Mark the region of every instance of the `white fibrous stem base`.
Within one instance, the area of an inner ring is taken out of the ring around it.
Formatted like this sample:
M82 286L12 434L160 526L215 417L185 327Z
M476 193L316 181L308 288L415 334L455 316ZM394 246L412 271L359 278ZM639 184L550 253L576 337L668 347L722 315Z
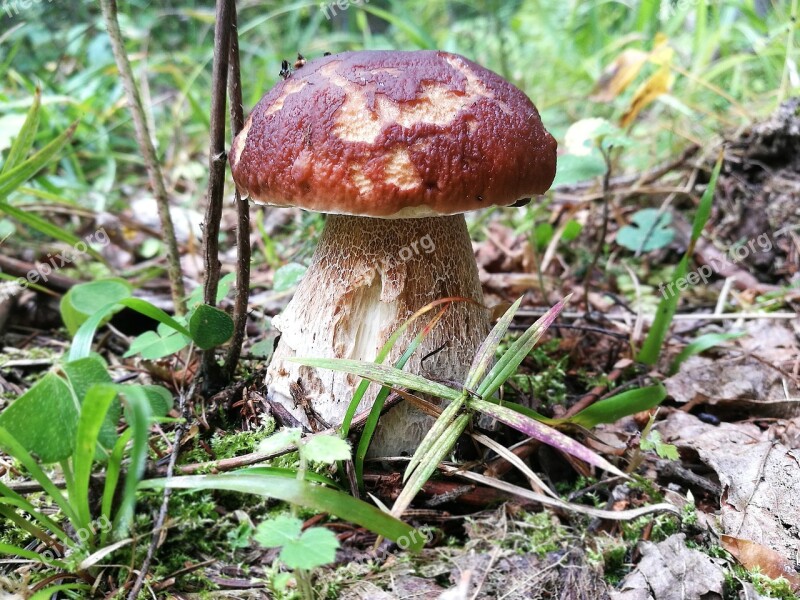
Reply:
M287 307L272 323L282 333L266 377L269 398L280 403L306 426L315 413L330 425L339 426L361 378L345 373L306 367L284 360L288 357L339 358L373 362L389 336L417 310L438 299L460 296L476 302L454 302L407 363L405 370L458 387L463 380L476 351L489 329L489 312L481 306L482 293L466 223L462 215L413 219L382 219L334 215L328 216L325 228L309 269ZM382 416L370 450L370 456L395 456L412 453L434 420L404 400ZM438 313L438 307L415 321L398 340L385 364L393 364L420 330ZM379 388L373 383L358 408L359 413L371 407ZM313 408L313 414L296 399L300 393Z

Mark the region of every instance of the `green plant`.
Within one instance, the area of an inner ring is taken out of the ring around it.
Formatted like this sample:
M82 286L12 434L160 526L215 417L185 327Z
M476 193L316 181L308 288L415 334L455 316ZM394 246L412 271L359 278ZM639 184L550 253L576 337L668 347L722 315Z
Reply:
M65 363L46 375L0 414L0 449L19 462L61 512L65 522L53 520L23 496L4 484L0 484L0 514L45 545L47 550L36 552L0 543L0 552L25 557L59 569L76 572L83 577L107 554L102 551L112 539L122 539L126 534L132 521L137 486L145 466L150 422L167 414L172 402L171 394L162 387L113 383L102 360L96 355ZM99 499L91 495L90 477L96 465L105 466L105 477ZM67 493L62 492L55 478L43 465L59 464ZM122 414L130 427L117 435L117 422ZM123 460L129 460L122 484Z
M392 515L401 516L444 458L450 453L461 434L466 430L476 413L483 413L531 437L604 470L618 474L619 470L599 455L544 422L557 423L516 404L496 399L495 394L512 375L565 305L566 299L560 302L523 333L491 367L496 351L521 303L520 298L502 317L478 350L461 390L457 390L400 369L379 364L340 359L295 358L290 360L307 366L343 371L357 375L393 390L410 402L426 403L406 390L423 393L449 402L418 447L404 474L405 485L392 509ZM580 413L573 418L573 422L596 424L612 412L616 417L621 408L615 400L611 411L603 405L588 414ZM655 400L656 405L664 397L657 388L644 391L636 389L649 403Z

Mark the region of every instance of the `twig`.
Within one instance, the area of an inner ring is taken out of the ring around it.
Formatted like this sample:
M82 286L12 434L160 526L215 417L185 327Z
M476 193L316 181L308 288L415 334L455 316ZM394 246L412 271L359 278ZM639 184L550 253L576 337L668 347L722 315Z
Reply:
M162 502L154 526L151 542L136 579L128 595L128 600L136 600L143 585L153 558L162 538L162 531L168 513L170 496L172 488L164 487ZM194 382L187 392L180 393L178 410L183 418L174 431L175 437L170 453L170 457L165 476L170 478L174 471L183 436L188 425L188 420L185 415L187 403L187 399L193 396L196 384Z
M240 197L238 190L234 190L234 201L237 211L236 245L237 249L236 288L233 317L234 323L234 332L228 350L223 369L223 376L228 381L232 380L240 356L246 328L248 312L251 249L250 244L250 218L248 202ZM238 29L236 8L234 0L231 9L231 34L229 58L228 91L230 98L230 114L232 137L236 136L242 129L244 124L239 56Z
M139 92L123 42L118 22L116 0L100 0L102 10L115 59L132 114L137 141L145 164L156 201L164 239L166 245L167 267L175 313L182 315L185 311L185 292L182 277L179 251L169 207L169 200L160 166L147 124Z
M219 250L218 244L223 200L225 167L227 160L225 149L226 109L226 94L231 36L231 21L233 0L217 0L214 39L214 52L212 72L210 122L209 175L203 237L205 277L204 284L204 303L215 307L220 273ZM203 352L203 386L206 393L216 391L222 387L222 373L212 349Z

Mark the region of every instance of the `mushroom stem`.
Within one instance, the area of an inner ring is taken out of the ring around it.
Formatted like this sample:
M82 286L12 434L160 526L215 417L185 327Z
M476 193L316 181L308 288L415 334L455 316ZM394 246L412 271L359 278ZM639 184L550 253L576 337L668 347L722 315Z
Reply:
M309 413L295 397L301 392L317 415L330 425L339 425L361 378L344 373L313 369L285 361L287 357L326 357L373 361L388 337L418 309L439 298L464 297L482 304L482 292L464 215L411 219L381 219L330 214L307 273L286 309L272 323L282 334L266 376L269 396L284 405L299 421L309 424ZM470 302L455 302L406 364L406 370L437 380L462 382L476 350L490 329L487 310ZM431 418L403 402L382 417L371 448L371 456L411 454L430 426ZM421 318L408 328L395 345L388 360L394 362L429 319ZM373 402L379 386L371 385L358 410L366 410Z

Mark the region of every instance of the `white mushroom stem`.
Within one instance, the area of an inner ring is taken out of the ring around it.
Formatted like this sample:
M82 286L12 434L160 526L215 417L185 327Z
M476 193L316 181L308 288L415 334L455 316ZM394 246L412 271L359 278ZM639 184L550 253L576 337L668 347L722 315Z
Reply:
M296 396L300 391L320 417L331 426L340 424L361 378L339 372L311 369L284 360L288 357L324 357L373 361L388 337L418 309L435 300L448 297L463 297L482 303L482 292L464 215L411 219L384 219L330 215L308 271L285 310L272 323L282 333L266 378L270 398L279 402L301 422L308 425L308 411L292 397L291 383ZM406 365L406 370L437 380L461 383L480 343L489 331L488 310L469 302L451 303L446 313ZM431 418L403 402L382 417L370 451L371 456L391 456L412 452L431 425ZM397 342L389 359L391 365L435 313L435 309L416 321ZM372 405L379 386L373 384L358 409L359 413Z

